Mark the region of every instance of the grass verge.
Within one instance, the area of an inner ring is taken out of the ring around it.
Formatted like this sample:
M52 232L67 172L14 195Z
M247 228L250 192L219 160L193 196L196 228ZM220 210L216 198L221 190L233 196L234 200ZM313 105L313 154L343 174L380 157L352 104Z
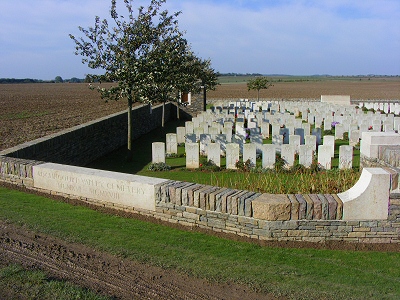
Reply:
M20 266L16 265L11 265L0 269L0 296L8 297L6 299L35 299L50 300L54 299L63 300L75 299L96 300L105 300L110 298L97 295L90 291L75 286L67 282L50 279L42 272L38 270L26 270ZM5 291L7 291L7 295L4 295Z
M223 239L196 232L189 232L137 220L108 215L82 207L74 206L42 197L0 187L0 219L25 225L34 230L56 236L67 240L86 244L92 247L131 259L165 268L172 268L191 275L222 282L228 281L247 284L255 289L296 299L400 299L400 253L382 252L363 252L305 249L262 247L258 245Z

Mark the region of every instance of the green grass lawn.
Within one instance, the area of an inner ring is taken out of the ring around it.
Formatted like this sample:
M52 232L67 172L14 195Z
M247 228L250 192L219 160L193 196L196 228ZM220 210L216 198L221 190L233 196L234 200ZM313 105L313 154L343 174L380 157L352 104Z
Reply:
M137 220L108 215L82 207L74 206L42 197L0 187L0 219L23 225L36 231L53 235L69 241L82 243L123 257L166 268L176 269L180 272L215 281L243 283L258 290L297 299L400 299L400 253L343 251L263 247L258 245L219 238L196 232L189 232Z

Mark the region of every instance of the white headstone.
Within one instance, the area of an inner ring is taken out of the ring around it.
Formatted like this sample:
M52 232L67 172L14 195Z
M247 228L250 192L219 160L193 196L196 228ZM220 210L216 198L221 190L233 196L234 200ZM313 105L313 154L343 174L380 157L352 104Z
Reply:
M358 130L354 130L350 132L349 137L349 145L353 146L353 147L359 143L360 131Z
M177 142L178 144L182 144L185 143L186 128L184 127L178 127L176 128L177 138Z
M330 146L331 152L331 157L334 157L335 143L335 138L334 136L326 135L325 135L323 139L323 145L325 145Z
M225 155L227 140L226 135L224 134L217 134L215 138L215 142L219 144L220 146L220 150L222 155Z
M166 153L169 154L177 154L177 134L173 133L167 133L166 136Z
M313 146L309 145L300 145L299 148L299 164L304 166L308 168L312 165L313 161L314 154L314 150Z
M262 122L261 125L261 132L263 136L263 138L268 139L270 135L270 124L267 122Z
M186 151L186 168L190 169L194 169L199 168L199 144L197 143L186 143L185 147Z
M219 143L209 143L207 146L207 160L212 160L214 164L218 166L219 167L221 166L220 159L220 154L221 152Z
M208 134L201 134L200 137L200 151L201 155L207 155L207 147L211 142L211 136Z
M186 120L185 125L186 134L193 134L194 132L194 123L191 121L187 121Z
M251 163L255 165L256 163L256 145L251 143L249 144L244 144L243 147L243 162L245 162L248 160L250 160Z
M274 168L274 165L276 161L276 146L272 144L264 144L262 147L262 167L265 168Z
M300 136L298 135L290 135L289 138L289 144L294 146L295 152L295 153L299 153L300 140Z
M152 163L165 163L165 143L163 142L153 142L152 145Z
M349 145L343 145L339 146L339 169L350 169L352 168L353 154L353 147Z
M292 167L294 164L295 153L295 149L294 145L286 144L285 144L281 146L281 158L285 160L287 168L288 167Z
M306 135L305 138L305 145L311 146L312 147L314 152L316 152L317 148L316 137L315 135Z
M236 162L240 161L239 160L239 145L234 143L228 143L226 146L226 168L229 169L236 169Z
M318 146L318 164L319 164L325 169L330 170L331 168L331 145L322 145Z

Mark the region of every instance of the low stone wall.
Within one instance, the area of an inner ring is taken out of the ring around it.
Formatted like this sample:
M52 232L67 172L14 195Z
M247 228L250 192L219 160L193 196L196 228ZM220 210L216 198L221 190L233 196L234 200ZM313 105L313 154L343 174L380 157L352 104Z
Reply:
M342 219L343 213L343 203L337 195L325 194L305 194L287 195L265 194L226 188L176 181L169 181L160 185L156 205L164 206L168 204L179 206L187 206L218 213L225 213L232 215L251 217L272 221L302 220L331 220Z
M177 223L184 226L204 228L219 232L234 234L260 240L277 241L300 241L315 242L338 241L366 243L400 243L400 198L389 198L389 212L387 220L341 220L343 209L340 199L337 195L316 194L306 195L269 195L176 181L165 181L155 185L155 204L154 209L150 209L134 206L134 202L122 202L111 199L101 200L75 195L69 190L54 191L43 188L35 188L32 169L43 162L1 157L0 180L22 186L42 192L80 200L100 206L114 208L152 217L172 223ZM257 211L257 201L267 205L262 205L262 213ZM264 220L268 217L276 219Z
M83 166L127 144L127 112L121 112L103 118L64 130L58 133L34 140L0 152L0 156L4 156L18 158L79 166ZM162 114L162 105L154 106L151 111L148 105L133 108L133 133L132 138L135 139L161 126ZM168 102L165 106L165 123L170 120L176 118L176 106Z
M197 226L201 228L210 229L219 232L229 233L261 240L274 241L294 241L317 242L337 241L367 243L400 243L400 200L391 200L391 218L396 218L393 220L372 221L368 220L348 221L340 220L304 220L272 221L262 220L244 216L233 215L226 213L219 213L198 208L181 206L170 203L159 203L156 207L156 212L150 215L168 222L181 224L187 226ZM141 214L147 214L141 211L137 212Z

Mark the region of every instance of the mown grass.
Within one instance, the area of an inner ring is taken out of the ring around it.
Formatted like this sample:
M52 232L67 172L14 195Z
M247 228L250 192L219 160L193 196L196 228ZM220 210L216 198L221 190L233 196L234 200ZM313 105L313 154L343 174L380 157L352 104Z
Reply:
M8 299L34 299L51 300L55 299L62 300L78 299L93 300L105 300L110 298L97 295L92 292L73 285L67 282L54 280L47 277L45 273L39 270L27 270L17 265L10 265L6 267L0 268L0 295L7 291L7 295Z
M225 170L225 158L221 158L221 171L216 172L203 168L199 170L186 169L186 159L184 155L184 146L179 146L177 157L166 158L166 164L171 166L171 171L148 171L151 160L152 151L151 142L165 142L165 133L176 132L176 126L184 126L184 121L168 122L165 128L155 130L135 140L133 150L133 162L126 162L126 148L124 147L88 165L88 167L93 168L118 172L189 182L265 193L281 194L296 193L337 193L342 192L352 187L359 178L360 174L358 170L359 164L359 150L355 149L354 154L353 169L347 170L338 170L338 150L340 145L348 144L348 140L336 140L335 156L332 160L332 170L318 171L302 168L296 166L290 170L282 169L278 172L272 170L261 173L242 172L235 170ZM257 160L257 165L261 166L261 160ZM263 141L271 144L271 139ZM206 162L205 156L201 161Z
M158 266L214 281L243 283L257 290L285 296L294 299L400 299L400 253L339 251L329 250L303 249L262 247L258 245L219 238L196 232L188 232L138 220L103 214L84 207L73 206L42 197L0 187L0 219L24 225L36 231L53 235L69 241L82 243L123 257Z

